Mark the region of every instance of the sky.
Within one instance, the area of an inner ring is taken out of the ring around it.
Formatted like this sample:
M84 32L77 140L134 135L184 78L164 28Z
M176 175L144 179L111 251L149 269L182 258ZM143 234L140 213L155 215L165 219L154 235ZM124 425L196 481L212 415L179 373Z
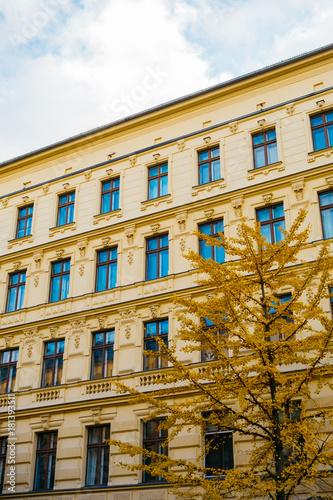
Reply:
M333 42L333 2L327 0L183 0L0 0L0 163L7 160L163 103Z

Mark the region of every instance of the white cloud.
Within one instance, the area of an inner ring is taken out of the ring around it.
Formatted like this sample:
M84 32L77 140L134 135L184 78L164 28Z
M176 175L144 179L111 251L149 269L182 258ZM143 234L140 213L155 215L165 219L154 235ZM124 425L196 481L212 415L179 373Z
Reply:
M330 42L333 11L329 0L324 0L317 4L310 0L266 0L132 0L24 0L0 1L0 61L2 69L0 83L0 160L6 159L150 107L206 87Z
M51 38L44 40L47 25L43 26L39 35L31 41L31 52L22 44L22 51L27 58L17 55L18 44L14 55L21 66L2 83L6 95L6 102L0 102L2 115L11 116L8 123L0 125L1 149L2 158L23 153L32 149L103 124L154 105L210 85L217 81L208 76L209 64L201 58L182 33L182 27L186 21L187 11L179 4L174 12L168 11L168 2L160 0L117 0L101 2L97 11L95 1L84 1L84 8L76 10L53 30ZM41 42L48 49L43 53ZM30 13L33 19L33 7Z

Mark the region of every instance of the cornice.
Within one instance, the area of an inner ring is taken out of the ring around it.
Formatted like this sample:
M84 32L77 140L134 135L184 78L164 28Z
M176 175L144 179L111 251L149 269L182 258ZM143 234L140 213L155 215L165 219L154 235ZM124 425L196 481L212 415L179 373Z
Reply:
M135 225L136 227L149 225L163 218L176 217L180 210L186 210L190 213L192 211L203 210L215 205L217 199L220 202L230 201L231 198L253 196L253 192L260 193L264 190L286 185L290 185L293 179L297 179L301 177L306 180L312 178L331 174L333 165L333 162L327 164L296 172L276 178L268 180L212 196L208 198L193 201L188 203L170 207L152 214L142 215L135 218L124 220L105 227L94 228L88 231L75 234L52 241L50 241L21 250L1 255L2 264L20 258L30 258L35 253L43 250L44 252L50 249L54 250L58 247L64 248L77 242L83 239L96 238L102 238L110 235L114 231L124 231L127 227Z
M31 418L42 413L48 414L49 416L65 412L77 411L90 409L95 407L111 409L113 406L118 407L122 405L128 405L128 401L136 397L129 394L116 395L93 399L82 396L82 399L74 401L57 403L43 406L38 405L34 408L26 408L20 409L16 408L15 413L16 420L26 418ZM110 381L115 382L127 383L125 381L134 377L140 377L144 372L135 372L121 376L110 377ZM189 390L184 388L184 390L176 392L172 397L175 398L181 398L197 393L194 389ZM79 386L89 381L76 382L69 384L54 386L56 388L65 390L68 387L75 386ZM25 395L40 390L41 388L11 393L17 397ZM3 411L0 415L0 423L8 420L8 413ZM188 366L200 365L205 363L190 363ZM148 393L159 391L158 389L144 391ZM172 371L172 367L163 369L164 370Z
M82 399L65 403L63 402L55 404L39 406L37 404L35 408L16 409L15 415L17 420L25 418L33 418L37 415L40 416L41 412L47 414L49 419L53 415L61 413L67 413L96 408L100 411L102 408L106 408L110 411L113 407L128 406L130 400L136 397L129 394L123 394L94 399L82 397ZM173 393L165 395L160 393L160 388L156 388L145 391L145 393L157 393L156 398L161 399L169 399L167 398L180 399L187 398L198 393L196 389L190 389L185 387L181 387ZM133 377L138 377L148 373L140 371L121 376L117 376L109 378L113 383L116 382L126 383L126 380L133 379ZM67 384L56 386L57 388L65 390L68 386L78 386L90 381L84 381L80 383L76 382L72 384ZM199 368L207 363L199 362L197 363L188 363L186 366L190 368ZM285 371L284 373L296 373L304 371L304 368L297 368ZM13 393L13 395L25 395L39 390L41 388L17 393ZM0 414L0 423L8 419L7 411ZM164 371L172 371L172 367L159 370L155 371L161 373Z
M42 162L47 158L60 156L74 148L82 149L85 145L98 144L106 139L110 140L126 133L131 133L134 128L140 130L146 124L152 125L153 120L157 124L166 117L176 116L187 111L191 108L195 110L198 106L207 106L210 101L221 100L224 95L236 94L244 90L249 93L250 89L260 87L263 81L266 86L269 81L297 72L304 67L314 68L314 65L326 60L330 60L333 49L333 45L318 50L318 54L310 53L264 68L192 94L174 100L106 125L80 134L12 159L0 163L0 170L5 171L8 166L10 170L14 168L25 167L30 163ZM132 152L119 158L88 167L80 171L80 172L139 154L144 151L162 147L167 144L189 137L223 126L235 121L240 121L250 116L254 116L263 111L257 111L238 118L234 118L222 123L154 145L147 147L142 150ZM322 94L332 89L330 87L265 108L264 112L317 95Z
M36 328L48 328L51 326L59 326L64 323L68 323L84 316L87 322L93 318L108 313L108 314L116 312L119 316L122 309L144 307L152 305L152 302L158 305L173 298L176 294L181 293L183 297L187 294L193 295L195 293L199 294L207 288L203 286L193 285L193 288L189 287L171 290L166 292L158 292L158 294L148 296L96 307L51 317L46 319L42 319L27 323L8 326L0 329L0 337L10 334L21 334L23 325L25 330ZM191 275L197 273L197 270L192 269L173 275L168 275L168 278L172 278ZM95 294L93 292L79 296L74 297L66 300L79 301ZM117 288L128 289L148 283L145 281L136 283ZM45 305L43 304L23 309L24 310L37 310Z
M209 286L195 284L190 287L175 289L165 292L158 292L158 294L105 305L90 309L84 309L79 311L52 317L27 323L8 326L0 329L0 336L3 337L9 335L21 334L23 325L25 330L30 330L36 328L43 328L58 327L65 323L75 322L79 318L85 317L86 322L99 316L107 314L117 313L121 310L130 308L139 310L141 308L151 306L152 302L158 306L167 301L174 301L175 296L180 294L183 298L188 295L191 297L199 296L205 293L209 293L211 289ZM187 276L198 273L198 269L192 269L176 274L167 277L171 278L179 277L187 275ZM321 245L326 240L317 240L306 243L306 248L309 248ZM308 262L291 265L290 268L296 269L301 267L306 268L314 261L306 261ZM77 301L82 300L92 293L74 297L68 300ZM120 288L132 288L145 282L134 283ZM29 310L37 309L41 306L32 306Z

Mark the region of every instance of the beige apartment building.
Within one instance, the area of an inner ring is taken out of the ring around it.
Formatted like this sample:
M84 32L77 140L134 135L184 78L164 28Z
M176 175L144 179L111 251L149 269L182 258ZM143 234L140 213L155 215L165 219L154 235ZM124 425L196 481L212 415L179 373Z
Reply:
M148 408L132 405L128 396L116 394L114 382L120 380L143 391L155 391L164 362L143 356L143 350L152 346L155 334L170 340L177 339L176 307L173 301L174 293L200 295L196 273L182 255L188 247L218 260L223 257L211 254L211 247L200 247L195 230L213 234L222 230L228 237L236 234L236 228L243 215L251 221L260 220L266 237L274 241L280 237L279 226L289 228L301 207L309 206L308 220L312 225L311 243L305 257L310 260L317 254L324 239L333 238L333 49L331 45L280 63L5 162L0 165L1 192L0 201L1 236L0 241L0 364L1 386L0 467L3 498L86 500L166 500L171 497L165 485L154 478L119 468L116 464L120 456L103 443L107 436L145 445L147 431L142 420ZM176 456L197 457L201 452L204 436L192 434L174 441L169 451ZM234 467L243 464L243 456L234 442L232 456ZM210 362L194 354L183 362L204 363ZM331 315L331 304L326 302L327 315Z

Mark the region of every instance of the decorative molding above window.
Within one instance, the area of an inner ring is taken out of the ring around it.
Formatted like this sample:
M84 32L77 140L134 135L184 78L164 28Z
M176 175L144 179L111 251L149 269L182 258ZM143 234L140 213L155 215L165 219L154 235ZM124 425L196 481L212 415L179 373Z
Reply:
M127 242L128 246L132 246L134 242L134 236L136 229L134 224L133 226L127 227L124 232L125 232L126 238L127 238Z
M304 192L305 182L304 178L300 179L299 179L291 183L292 188L295 193L296 197L296 200L299 201L303 200L304 196Z
M84 173L84 178L85 176L86 181L89 181L92 175L92 170L89 170Z
M186 143L185 140L181 140L177 142L177 146L179 151L183 151L185 147Z
M80 416L79 419L82 423L90 425L96 425L102 422L109 422L114 419L116 415L116 410L106 409L101 414L101 408L99 407L94 407L90 409L90 414L84 416ZM93 385L90 381L89 385Z
M285 106L287 107L285 108L288 115L292 115L294 113L295 109L295 104L293 103L291 103Z
M135 307L131 308L127 308L119 311L119 312L121 319L126 320L133 318L134 318L137 316L136 309Z
M187 215L187 211L185 211L176 215L176 219L179 226L179 230L180 232L184 232L186 229L186 223Z
M266 193L268 194L263 194L262 197L264 204L267 205L271 203L273 198L273 193Z
M235 217L238 218L242 217L242 206L244 202L244 200L243 196L238 196L240 197L233 198L231 199L231 203L233 208L235 212Z
M86 237L85 239L79 240L78 239L77 244L80 254L80 258L84 258L86 255L86 249L88 244L88 240Z
M133 155L129 157L129 161L131 166L134 166L136 164L137 160L137 155Z

